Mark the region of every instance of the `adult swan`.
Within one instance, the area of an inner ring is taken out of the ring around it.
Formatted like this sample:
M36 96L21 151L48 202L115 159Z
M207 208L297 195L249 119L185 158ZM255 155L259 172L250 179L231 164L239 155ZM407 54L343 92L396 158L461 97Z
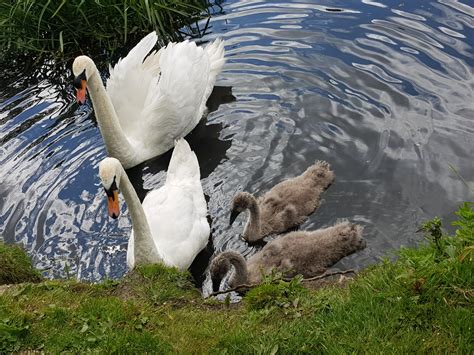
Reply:
M113 219L117 218L120 212L118 194L120 189L125 199L131 218L133 228L129 239L127 255L127 265L131 269L140 264L160 263L185 270L189 267L198 253L206 246L210 232L210 228L206 217L207 209L200 180L199 164L195 154L183 137L176 144L169 165L165 184L160 189L150 191L141 203L122 166L117 159L108 157L101 161L99 165L99 175L103 186L107 195L109 214Z
M205 105L224 63L224 44L219 39L203 48L192 42L170 43L158 51L153 51L146 57L158 41L156 33L152 32L142 39L129 53L126 57L118 61L114 68L109 68L110 74L105 89L100 75L94 62L88 56L78 56L73 63L74 84L78 103L84 103L87 87L94 108L101 133L105 142L108 155L117 158L125 169L132 167L155 156L161 155L173 147L175 140L185 136L192 131L204 114Z

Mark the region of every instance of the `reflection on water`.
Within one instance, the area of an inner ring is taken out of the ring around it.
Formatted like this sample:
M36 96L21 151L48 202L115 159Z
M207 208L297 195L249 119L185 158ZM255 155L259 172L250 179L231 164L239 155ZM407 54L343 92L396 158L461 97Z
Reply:
M469 191L450 169L451 164L472 185L474 145L473 45L474 8L466 3L443 0L402 2L354 1L284 1L232 0L223 3L223 13L212 18L202 42L207 42L218 36L225 38L228 60L209 105L212 112L188 138L200 161L203 187L208 200L213 245L208 252L235 249L249 256L258 247L248 247L238 236L243 227L243 218L228 228L229 202L235 191L245 190L259 194L283 179L299 174L317 159L329 160L336 174L336 182L325 192L323 205L301 228L312 229L334 223L340 218L348 218L365 226L368 248L345 259L339 266L360 268L376 261L389 250L414 243L422 237L414 233L421 221L439 214L448 222L458 202L472 198ZM126 270L125 253L130 226L128 218L109 220L97 174L98 162L105 157L105 150L89 106L76 107L66 65L26 69L13 62L12 67L3 69L0 90L0 234L6 241L23 244L46 275L52 277L71 275L87 280L122 276ZM170 157L170 153L129 170L130 178L142 199L148 190L160 187ZM207 260L204 255L195 271L199 275Z

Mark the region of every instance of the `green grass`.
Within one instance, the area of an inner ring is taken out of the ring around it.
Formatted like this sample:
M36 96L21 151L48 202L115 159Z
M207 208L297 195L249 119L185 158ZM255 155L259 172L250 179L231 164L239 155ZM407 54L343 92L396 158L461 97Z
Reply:
M18 53L26 51L40 53L49 53L54 52L58 54L74 55L81 52L90 53L100 53L104 51L110 51L132 44L149 32L156 30L164 42L181 39L180 30L187 26L189 31L194 32L197 28L188 26L209 13L210 4L208 0L84 0L79 1L57 0L15 0L15 1L0 1L0 44L3 53L10 52Z
M4 243L0 242L0 285L27 282L39 282L41 279L40 273L31 266L31 260L20 247L16 246L5 245Z
M71 281L48 281L37 284L29 284L10 289L0 297L0 352L35 350L56 353L64 351L72 352L169 353L300 353L459 353L472 354L474 350L474 259L470 250L474 244L474 214L471 204L465 204L458 211L457 231L454 236L443 235L439 219L434 219L424 225L427 242L415 249L400 249L398 261L392 262L387 260L364 271L344 287L332 285L316 290L304 289L299 278L288 282L279 280L277 275L268 276L263 285L248 292L241 305L232 305L211 300L203 300L190 281L189 274L155 265L140 268L120 281L107 281L97 285L84 284Z

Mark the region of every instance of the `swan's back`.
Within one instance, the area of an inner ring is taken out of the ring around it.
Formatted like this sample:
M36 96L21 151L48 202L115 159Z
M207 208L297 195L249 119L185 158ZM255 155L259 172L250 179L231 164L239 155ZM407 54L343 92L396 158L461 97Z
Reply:
M200 167L196 155L191 149L187 141L183 138L176 141L174 150L168 168L166 184L185 184L189 183L194 184L198 183L200 186Z
M180 139L176 144L170 162L165 185L158 190L154 190L148 194L143 202L145 212L157 248L165 263L183 270L188 268L198 253L206 246L210 232L210 228L206 217L207 209L200 181L199 165L195 154L185 139Z
M158 37L154 31L143 38L135 47L131 49L127 56L119 60L114 67L109 65L109 71L110 75L106 83L106 90L111 100L121 127L129 135L133 137L140 135L141 120L140 112L145 105L149 92L154 91L160 74L159 63L159 55L155 52L146 57L156 44Z
M258 253L249 258L248 263L248 268L252 278L258 278L258 270L263 269L265 273L269 273L273 267L291 277L292 275L301 274L306 277L314 276L322 273L334 264L344 257L365 248L366 243L362 236L363 228L359 225L350 223L346 221L330 227L315 231L301 232L292 232L270 242Z
M107 92L113 104L119 123L130 143L136 152L140 162L162 154L173 147L174 140L186 136L197 125L205 110L207 100L224 63L224 48L222 40L217 40L205 47L199 47L193 42L185 41L178 43L170 43L158 51L150 52L156 43L157 35L153 32L141 40L124 59L120 60L110 71L110 76L107 82Z
M218 74L221 70L224 63L224 49L222 41L218 40L205 48L199 47L193 42L186 41L178 43L171 43L160 51L160 78L156 85L155 94L149 95L142 113L148 129L144 139L159 145L173 145L172 140L186 136L196 126L203 115L206 103L214 85Z
M313 213L320 204L320 197L322 193L333 181L335 176L328 163L324 161L318 161L311 166L301 175L284 181L276 185L258 200L261 214L262 237L269 234L283 232L304 222L305 217Z

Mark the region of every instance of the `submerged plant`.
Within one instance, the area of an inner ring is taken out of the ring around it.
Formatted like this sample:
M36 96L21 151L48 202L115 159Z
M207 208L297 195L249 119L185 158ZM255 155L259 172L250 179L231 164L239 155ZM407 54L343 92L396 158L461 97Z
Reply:
M61 1L16 0L14 1L0 1L0 45L4 51L31 51L40 53L51 52L71 54L92 49L113 50L139 38L155 29L163 41L183 39L179 30L186 26L190 32L196 31L188 25L198 20L204 15L210 16L210 4L208 0L103 0Z

